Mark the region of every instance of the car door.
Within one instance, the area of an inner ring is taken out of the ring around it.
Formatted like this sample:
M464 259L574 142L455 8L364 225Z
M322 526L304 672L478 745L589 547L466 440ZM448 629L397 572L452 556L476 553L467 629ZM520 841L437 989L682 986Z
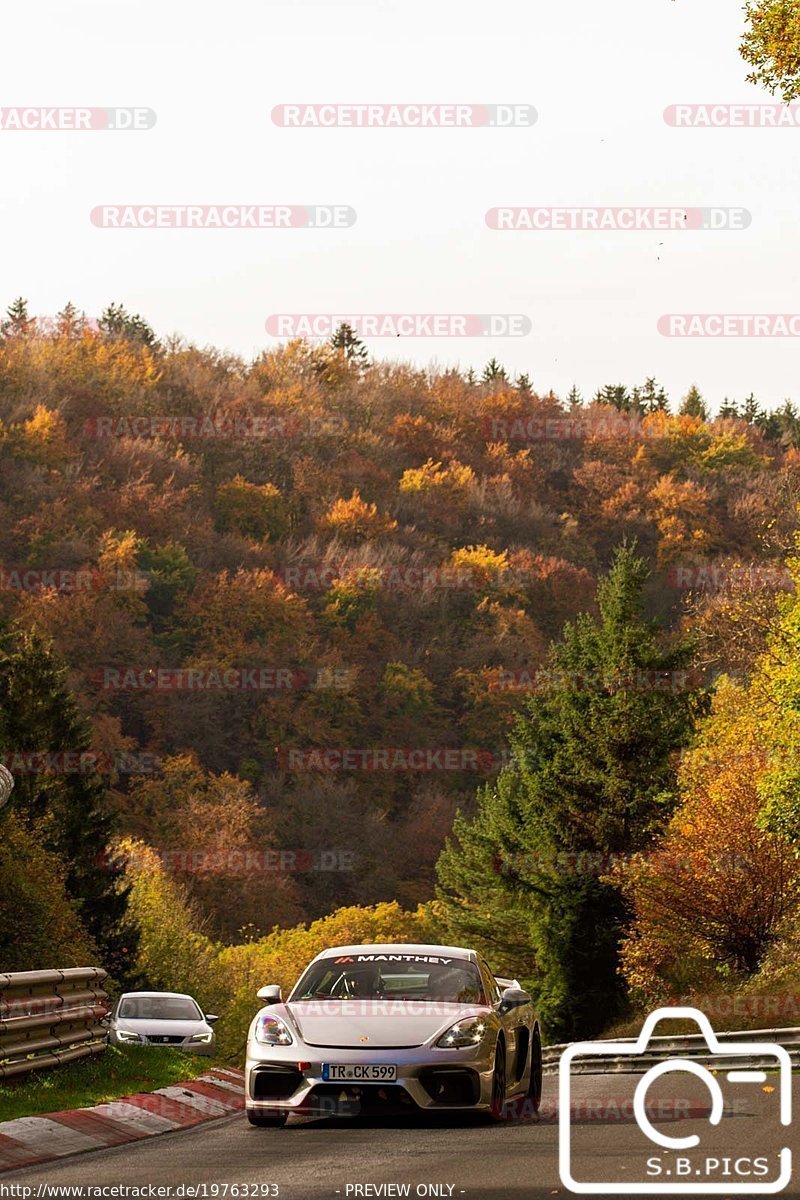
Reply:
M488 999L500 1019L505 1037L505 1056L506 1076L507 1084L511 1084L516 1081L515 1064L518 1057L517 1053L519 1037L519 1017L515 1015L515 1010L504 1012L501 1005L502 994L493 974L485 960L480 958L479 963L481 974Z

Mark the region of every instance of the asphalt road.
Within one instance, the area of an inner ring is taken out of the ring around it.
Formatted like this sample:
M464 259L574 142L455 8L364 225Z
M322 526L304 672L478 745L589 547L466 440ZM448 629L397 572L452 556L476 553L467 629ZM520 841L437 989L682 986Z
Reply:
M559 1179L556 1079L546 1076L542 1118L492 1125L475 1119L314 1121L296 1119L280 1130L252 1128L243 1116L0 1176L0 1200L10 1184L63 1186L88 1185L171 1185L173 1198L191 1195L177 1187L205 1185L195 1197L226 1200L223 1185L242 1184L275 1186L281 1200L345 1200L349 1197L437 1196L499 1200L571 1194ZM700 1135L698 1150L664 1150L646 1139L633 1120L630 1104L639 1077L628 1075L581 1076L575 1079L572 1102L573 1174L579 1181L655 1181L653 1162L658 1164L661 1182L702 1172L698 1185L713 1179L732 1196L736 1162L740 1171L762 1169L753 1164L765 1160L769 1180L777 1177L777 1156L782 1147L791 1146L798 1161L790 1184L780 1195L800 1198L800 1141L797 1121L789 1128L779 1125L777 1077L769 1076L765 1083L730 1084L719 1075L729 1106L720 1125L713 1129L701 1114L708 1106L708 1093L702 1081L683 1075L655 1082L647 1096L656 1129L671 1136ZM794 1077L794 1106L800 1109L800 1078ZM756 1177L739 1174L739 1183Z

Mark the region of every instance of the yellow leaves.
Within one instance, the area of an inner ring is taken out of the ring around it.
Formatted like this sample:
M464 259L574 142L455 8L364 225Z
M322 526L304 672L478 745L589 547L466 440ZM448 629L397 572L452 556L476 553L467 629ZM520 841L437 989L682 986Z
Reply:
M106 531L101 535L98 562L101 571L110 575L117 571L133 572L138 566L138 554L142 544L141 539L135 531L131 530L124 531Z
M502 584L503 578L510 570L509 553L505 550L499 553L484 545L473 545L452 551L449 564L458 574L459 579L463 578L466 584L481 589Z
M26 438L44 443L52 442L62 426L59 416L56 412L50 411L43 405L37 405L32 417L23 424L23 428Z
M768 459L756 453L751 445L747 432L735 433L726 432L712 438L711 442L698 456L699 465L710 470L719 471L734 467L758 469L766 465Z
M44 466L57 467L67 458L66 433L64 423L59 413L38 403L31 417L23 422L21 426L14 426L11 431L12 439L17 440L20 456Z
M476 481L473 469L454 460L444 467L442 463L428 459L421 467L407 470L403 474L399 486L401 492L410 493L418 492L423 493L441 490L458 492L464 490Z
M0 347L0 374L7 375L12 382L34 384L40 387L45 394L66 383L94 385L99 396L135 386L150 387L159 379L160 371L153 353L146 346L121 339L108 339L88 329L79 337L18 338L7 341Z
M338 498L330 507L319 523L322 530L349 541L357 541L368 540L384 536L397 528L397 522L387 515L380 513L375 503L367 503L361 497L359 492L356 488L349 499Z
M665 564L691 551L705 550L712 542L712 528L709 514L710 498L707 489L690 480L679 480L669 475L663 475L649 491L648 498L649 515L656 523L660 536L658 552L660 563Z

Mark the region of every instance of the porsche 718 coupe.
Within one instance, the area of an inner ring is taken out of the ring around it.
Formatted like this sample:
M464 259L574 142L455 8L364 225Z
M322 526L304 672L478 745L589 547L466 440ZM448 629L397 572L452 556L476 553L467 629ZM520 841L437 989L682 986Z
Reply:
M372 944L329 948L311 962L285 1001L277 984L262 988L257 994L264 1004L249 1028L246 1063L246 1104L248 1121L257 1126L282 1126L289 1115L343 1116L455 1111L484 1113L501 1120L510 1101L524 1101L535 1113L541 1099L542 1065L540 1028L530 996L515 980L495 977L482 957L473 950L447 946L412 944Z

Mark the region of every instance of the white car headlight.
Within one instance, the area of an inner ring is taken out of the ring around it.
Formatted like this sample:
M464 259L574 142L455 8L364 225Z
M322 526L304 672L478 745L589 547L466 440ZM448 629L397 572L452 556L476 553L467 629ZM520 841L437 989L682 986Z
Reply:
M255 1030L255 1038L257 1042L264 1044L285 1046L293 1043L293 1037L285 1022L279 1017L269 1014L264 1014L257 1019Z
M486 1019L476 1016L466 1018L454 1024L437 1040L436 1045L442 1048L466 1048L480 1044L486 1034L488 1027Z
M136 1043L140 1042L140 1035L137 1033L121 1029L116 1030L116 1036L118 1041L124 1043Z
M209 1031L207 1032L202 1032L190 1035L189 1042L195 1043L210 1044L213 1039L213 1033Z

